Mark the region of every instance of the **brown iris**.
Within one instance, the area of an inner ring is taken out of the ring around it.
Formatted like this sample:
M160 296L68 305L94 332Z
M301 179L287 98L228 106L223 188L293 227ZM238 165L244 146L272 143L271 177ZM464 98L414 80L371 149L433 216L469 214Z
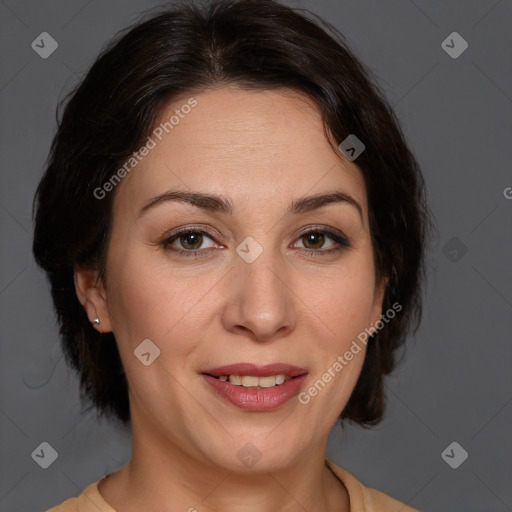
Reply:
M322 247L325 241L325 237L324 234L317 232L311 232L302 236L303 239L308 241L307 242L309 244L311 244L315 247L307 247L310 248L317 249ZM306 241L304 244L306 246Z
M198 249L202 244L203 240L203 236L201 233L191 232L192 233L187 233L179 237L183 247L189 249Z

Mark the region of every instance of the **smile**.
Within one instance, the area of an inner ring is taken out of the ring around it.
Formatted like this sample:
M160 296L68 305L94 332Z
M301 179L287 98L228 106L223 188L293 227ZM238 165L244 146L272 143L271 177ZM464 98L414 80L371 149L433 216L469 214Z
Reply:
M257 366L251 363L240 363L207 370L200 374L214 395L241 409L255 412L273 410L283 405L299 394L308 376L307 369L283 363L278 363L262 366Z

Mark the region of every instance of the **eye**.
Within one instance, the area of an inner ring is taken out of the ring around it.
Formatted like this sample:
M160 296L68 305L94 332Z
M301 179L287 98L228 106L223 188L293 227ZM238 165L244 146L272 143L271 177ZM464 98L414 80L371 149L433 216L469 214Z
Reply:
M318 256L340 251L351 246L348 239L340 233L336 233L332 231L323 229L311 229L301 234L298 241L302 242L302 248L304 248L309 255ZM327 249L325 246L327 243Z
M310 231L304 234L298 239L304 242L302 243L308 245L304 248L311 249L322 249L325 243L330 237L323 232L317 231Z
M165 249L185 255L195 257L205 255L203 251L210 248L215 247L215 243L212 237L205 231L192 228L186 228L165 239L161 244ZM211 243L206 246L203 245L208 239Z
M205 231L197 228L187 227L173 234L162 241L161 244L166 250L185 256L198 257L208 257L210 248L225 248L225 246L217 245L212 235ZM350 247L349 241L342 233L324 229L313 229L303 232L292 246L301 249L307 254L314 257L321 256L326 256L344 249ZM303 245L296 245L300 242ZM209 242L209 245L203 245Z

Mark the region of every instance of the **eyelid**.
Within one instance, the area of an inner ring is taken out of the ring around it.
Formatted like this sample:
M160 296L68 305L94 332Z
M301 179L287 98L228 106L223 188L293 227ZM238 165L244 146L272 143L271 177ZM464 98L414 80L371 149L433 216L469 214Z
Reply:
M169 231L164 234L160 243L164 243L170 239L176 237L176 239L180 235L186 234L190 232L196 232L206 234L213 239L214 238L218 238L220 239L225 238L218 231L214 229L207 225L188 225L174 229Z
M301 229L296 237L299 238L311 232L319 232L323 233L340 238L344 239L348 244L349 238L339 229L328 226L322 225L309 225Z

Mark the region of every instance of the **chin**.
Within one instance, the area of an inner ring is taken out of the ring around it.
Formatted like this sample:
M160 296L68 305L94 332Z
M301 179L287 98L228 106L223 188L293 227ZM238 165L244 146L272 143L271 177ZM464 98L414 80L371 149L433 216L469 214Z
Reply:
M214 465L236 473L260 473L276 471L286 469L299 454L304 442L301 437L300 448L289 435L266 437L277 424L266 429L264 433L258 432L252 436L248 432L237 438L229 438L229 441L221 440L215 445L210 444L208 448L208 457Z

